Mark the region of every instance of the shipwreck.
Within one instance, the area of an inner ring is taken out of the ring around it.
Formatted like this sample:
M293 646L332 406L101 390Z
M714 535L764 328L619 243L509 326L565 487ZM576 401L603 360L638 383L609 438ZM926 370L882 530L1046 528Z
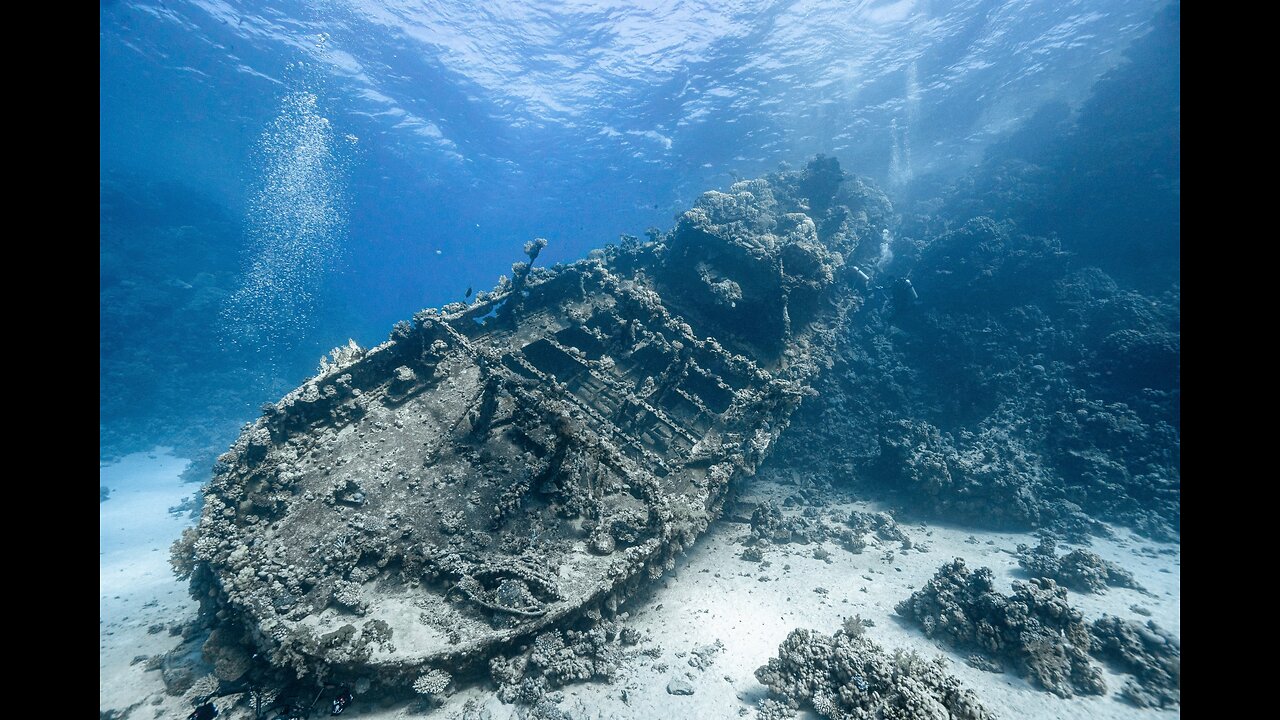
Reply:
M395 326L388 341L366 351L352 345L328 355L318 374L264 410L220 459L204 492L203 517L174 547L174 565L186 577L212 630L203 652L225 683L268 672L327 681L407 685L436 667L460 673L564 621L611 616L641 584L658 576L717 518L734 481L752 475L832 357L837 330L857 308L892 211L884 195L820 156L801 171L782 172L703 194L670 231L605 247L580 261L545 269L534 265L546 241L532 241L510 277L470 301L425 311Z

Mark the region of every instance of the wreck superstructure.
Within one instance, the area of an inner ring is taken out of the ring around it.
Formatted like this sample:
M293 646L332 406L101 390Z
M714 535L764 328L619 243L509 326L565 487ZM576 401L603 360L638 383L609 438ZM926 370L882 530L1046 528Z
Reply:
M657 576L718 516L731 482L754 472L831 356L837 328L860 301L855 266L892 217L885 196L841 172L834 160L817 159L801 172L782 173L704 194L671 231L644 243L631 239L572 264L542 270L533 267L544 241L530 243L511 280L467 303L421 312L368 352L352 347L333 352L318 375L270 406L221 459L206 492L202 521L175 546L174 561L216 627L204 649L220 679L233 682L250 672L253 652L298 674L404 682L429 667L466 668L548 627L585 614L611 614L640 583Z

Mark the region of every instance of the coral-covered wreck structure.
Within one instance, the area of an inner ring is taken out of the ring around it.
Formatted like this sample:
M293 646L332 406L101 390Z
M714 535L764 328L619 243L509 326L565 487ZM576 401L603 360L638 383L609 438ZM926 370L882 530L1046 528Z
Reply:
M272 670L332 680L408 685L425 671L474 667L562 621L612 614L641 583L656 577L716 518L735 479L753 474L832 355L838 328L862 300L857 289L893 215L885 195L842 172L835 160L819 158L802 171L784 172L704 194L671 231L593 251L586 260L545 269L533 267L545 241L531 242L512 276L470 301L424 311L397 325L388 341L365 352L353 346L333 352L315 376L274 404L222 456L206 489L201 521L175 545L174 560L214 628L203 650L222 680L230 682Z

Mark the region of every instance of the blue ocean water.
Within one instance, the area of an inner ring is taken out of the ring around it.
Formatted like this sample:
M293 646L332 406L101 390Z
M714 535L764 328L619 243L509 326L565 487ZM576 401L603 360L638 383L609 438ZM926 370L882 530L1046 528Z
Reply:
M666 228L702 191L826 154L887 190L901 213L926 208L1014 217L1028 232L1057 234L1132 286L1158 290L1178 273L1178 5L1149 0L810 2L605 1L544 3L125 1L100 3L100 449L104 458L161 444L192 454L227 446L241 424L312 372L321 353L350 339L368 347L384 339L393 322L493 285L534 237L549 238L545 262L570 261L624 234Z
M955 717L1175 717L1180 703L1180 11L1179 0L489 0L101 0L100 10L100 717L262 718L352 712L368 718L760 717L949 714Z

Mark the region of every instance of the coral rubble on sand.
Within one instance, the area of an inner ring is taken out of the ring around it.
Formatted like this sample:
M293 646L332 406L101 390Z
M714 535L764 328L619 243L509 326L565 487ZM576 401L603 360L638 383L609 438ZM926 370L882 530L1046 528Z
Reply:
M1120 695L1138 707L1176 707L1180 701L1180 643L1178 639L1149 620L1143 625L1105 614L1091 625L1094 654L1132 676L1121 689Z
M508 656L498 655L489 660L489 674L498 687L498 697L505 702L520 702L531 705L536 703L547 691L570 683L595 680L610 681L618 671L624 655L619 629L613 622L604 621L584 630L552 630L538 635L525 651Z
M1018 563L1033 577L1050 579L1067 588L1087 593L1101 593L1109 586L1139 588L1132 574L1090 551L1078 548L1058 557L1056 553L1056 543L1050 538L1042 538L1040 543L1035 549L1020 543L1017 548Z
M1105 686L1100 669L1089 660L1091 641L1089 627L1080 612L1068 604L1066 591L1051 580L1033 579L1028 583L1014 582L1012 595L1006 596L995 590L992 572L987 567L972 571L958 558L941 567L925 586L897 605L896 610L899 615L921 626L928 637L942 639L958 650L976 650L1011 664L1018 673L1043 688L1060 696L1103 694Z
M871 720L877 718L919 718L923 720L986 720L994 717L979 701L975 694L946 671L945 661L940 658L928 660L914 653L900 651L890 654L868 638L860 621L855 617L832 635L805 629L796 629L789 634L779 648L778 655L756 670L756 678L790 708L807 708L830 720ZM762 703L759 718L791 717L779 702Z

